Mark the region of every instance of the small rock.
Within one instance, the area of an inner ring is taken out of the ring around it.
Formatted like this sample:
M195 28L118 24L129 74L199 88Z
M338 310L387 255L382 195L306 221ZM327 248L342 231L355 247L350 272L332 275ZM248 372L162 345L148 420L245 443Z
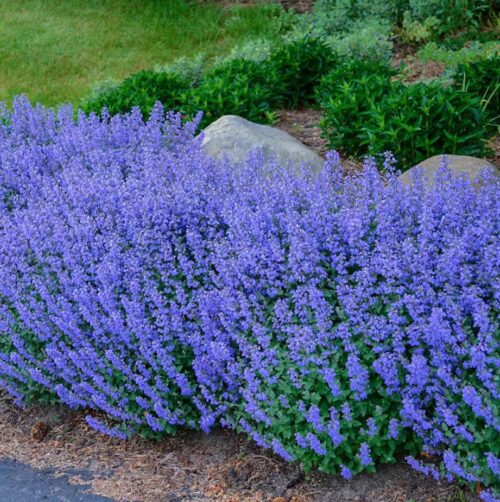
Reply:
M491 169L495 177L500 180L500 170L485 160L469 156L457 155L446 155L448 162L448 167L454 175L465 175L472 180L485 168ZM412 175L417 168L423 168L426 178L432 184L434 181L435 175L441 164L443 157L442 155L436 155L411 168L400 176L401 181L406 185L411 184Z
M216 157L227 155L229 159L237 163L245 161L250 151L258 148L263 150L265 157L276 157L284 163L290 161L296 165L305 164L316 170L320 170L325 162L321 157L284 131L272 127L254 123L238 116L226 115L214 122L204 130L203 148L210 155Z

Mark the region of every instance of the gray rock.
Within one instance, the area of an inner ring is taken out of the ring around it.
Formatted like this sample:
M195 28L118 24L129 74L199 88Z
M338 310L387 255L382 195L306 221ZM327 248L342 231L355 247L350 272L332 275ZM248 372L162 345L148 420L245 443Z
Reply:
M210 156L219 157L226 155L233 161L237 163L245 161L250 151L260 148L266 157L276 157L284 163L290 161L295 165L305 164L316 170L320 170L325 162L322 158L293 137L281 130L272 127L254 123L238 116L226 115L209 125L204 131L203 147Z
M455 155L446 155L448 162L448 168L456 175L465 175L472 180L485 168L491 169L491 171L500 181L500 170L485 160L469 156ZM425 177L432 185L436 173L441 164L443 155L437 155L427 159L413 167L401 175L400 178L404 184L409 185L414 171L419 167L423 168Z

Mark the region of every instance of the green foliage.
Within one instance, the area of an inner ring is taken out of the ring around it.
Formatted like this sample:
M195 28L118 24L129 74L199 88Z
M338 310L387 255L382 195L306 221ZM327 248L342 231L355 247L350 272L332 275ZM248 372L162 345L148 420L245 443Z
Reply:
M466 47L456 50L451 50L439 45L435 42L430 42L420 49L417 54L420 59L425 62L430 61L434 61L442 63L448 66L455 66L462 63L467 63L490 57L500 51L500 40L482 43L480 42L473 42Z
M277 345L272 347L280 361L271 371L276 377L276 383L273 387L267 382L259 388L258 392L275 398L259 402L259 408L269 420L256 422L243 405L239 410L232 409L234 423L251 423L260 437L269 442L276 440L287 450L306 472L316 468L323 472L338 473L343 467L347 467L353 476L365 471L374 473L376 464L396 463L401 454L412 455L419 455L423 444L410 430L400 427L398 438L391 438L389 434L389 418L396 416L402 399L395 394L390 395L385 392L382 380L374 371L370 372L368 394L367 400L353 400L346 367L347 353L340 342L331 358L331 367L335 369L336 378L335 382L339 389L338 394L334 395L315 365L310 365L307 369L307 376L301 374L301 386L296 386L293 376L304 370L290 360L290 356L285 347ZM322 417L328 417L332 410L338 410L345 403L349 403L349 417L339 415L339 431L342 431L343 441L339 444L332 447L332 441L327 425L323 423L323 430L319 430L307 418L305 409L317 406ZM299 446L296 437L297 432L305 438L311 433L315 435L322 445L328 445L324 455L319 455L311 449ZM361 464L358 453L362 443L370 443L372 462L368 467ZM366 364L373 362L373 353L359 341L360 359ZM378 434L372 436L364 425L369 417L372 417ZM242 432L249 432L243 427L237 427Z
M384 37L385 45L389 42L391 31L397 31L404 42L419 43L439 38L446 34L465 29L477 30L483 17L494 11L493 3L489 0L325 0L318 0L312 13L304 18L299 25L299 29L306 32L310 30L318 36L331 37L342 40L347 37L346 45L353 45L352 36L356 39L357 45L368 43L370 39L363 40L363 33L370 32L377 35L374 29L368 30L370 26L379 26L378 37Z
M106 88L103 93L98 94L85 102L82 107L85 112L94 112L99 113L104 106L112 114L129 112L135 106L139 107L145 116L148 116L156 101L160 101L167 109L178 110L182 104L183 93L189 88L190 82L181 76L173 73L142 71L124 80L118 87Z
M200 53L192 58L190 58L183 56L171 62L164 65L156 65L153 70L156 72L175 74L187 81L192 85L198 84L202 77L207 65L207 59L205 53Z
M427 6L416 0L393 0L389 2L357 0L323 0L318 2L312 15L304 18L311 24L302 26L274 48L267 39L253 39L235 48L229 57L217 60L212 68L207 71L207 60L202 54L195 60L182 58L153 72L144 71L130 77L118 86L112 82L90 97L83 108L87 111L98 111L105 105L112 114L129 111L133 106L139 106L146 117L156 101L160 101L166 108L181 111L188 119L203 110L204 116L200 126L204 127L224 114L240 115L252 121L264 123L272 122L275 110L281 107L313 106L318 104L327 110L323 124L332 146L352 155L379 153L391 148L401 162L410 163L436 152L480 154L483 150L482 140L488 132L487 121L492 122L492 111L498 108L495 76L491 82L485 70L466 72L464 65L456 72L454 89L445 89L436 84L429 86L421 84L409 87L390 81L394 74L388 64L392 52L391 27L398 23L421 23L425 32L419 32L415 24L414 41L424 41L441 21L444 3L450 8L449 17L454 19L452 10L463 6L460 2L452 5L446 0L434 0ZM465 62L479 60L497 52L499 42L490 40L482 44L478 42L454 52L432 41L419 51L419 57L425 61L431 59L452 66ZM466 6L478 17L488 10L479 1ZM328 72L330 76L324 78L321 91L317 92L318 84ZM457 109L463 111L465 119L459 122ZM352 59L355 64L345 64Z
M302 17L291 36L294 39L308 34L318 38L323 38L338 56L348 59L389 60L392 51L391 30L392 25L400 15L401 6L405 3L400 0L383 1L379 0L370 1L366 0L319 0L315 5L312 13Z
M498 120L500 113L500 52L492 57L469 64L460 64L455 71L454 79L456 87L479 96L482 100L483 106L491 116L493 121Z
M232 49L229 55L224 60L233 59L245 59L259 62L268 59L272 51L273 44L268 39L260 38L256 39L248 40L241 44L239 44Z
M243 59L230 60L208 72L201 81L200 85L185 92L182 98L184 103L182 107L183 113L190 117L194 116L200 109L204 114L200 126L204 127L221 116L227 114L239 115L256 122L267 123L272 121L272 111L280 106L280 82L279 77L273 66L265 62L261 63Z
M482 18L493 11L493 2L489 0L410 0L404 14L402 38L406 40L418 42L435 39L462 30L478 30Z
M405 169L433 155L443 153L481 156L485 153L484 140L487 136L487 117L482 107L480 98L461 90L442 87L436 83L426 84L421 83L408 86L375 72L357 76L340 68L327 75L322 81L318 95L321 106L325 111L322 127L330 142L330 147L338 149L351 156L378 155L390 149Z
M334 52L340 57L346 60L389 61L391 57L393 48L393 44L391 40L390 26L387 24L376 19L357 22L349 32L328 38L328 42Z
M378 20L390 25L399 22L402 18L403 13L407 4L407 0L318 0L314 5L314 9L310 16L306 17L303 23L303 27L307 24L320 32L325 36L335 35L351 31L357 23L374 20Z
M281 106L293 107L313 103L315 88L320 80L335 65L335 57L326 44L316 39L308 38L299 40L278 48L262 61L245 58L227 58L202 75L201 71L202 59L198 64L187 66L182 73L172 73L180 64L165 68L168 72L143 71L130 77L118 86L105 87L102 93L95 93L84 104L83 109L87 112L99 112L102 107L107 107L111 114L127 112L134 106L139 106L146 117L156 101L160 101L167 109L180 110L188 117L192 117L200 110L204 112L201 128L225 114L236 114L256 122L272 122L272 111Z
M406 11L404 15L402 29L399 34L403 42L408 43L414 43L419 44L430 40L434 38L434 35L440 23L439 19L433 16L428 17L421 21L416 20L412 17L410 12Z
M294 107L311 104L314 100L314 92L322 77L334 67L336 60L332 51L325 43L318 39L312 38L304 38L285 45L270 55L269 62L278 74L283 86L281 90L285 107Z

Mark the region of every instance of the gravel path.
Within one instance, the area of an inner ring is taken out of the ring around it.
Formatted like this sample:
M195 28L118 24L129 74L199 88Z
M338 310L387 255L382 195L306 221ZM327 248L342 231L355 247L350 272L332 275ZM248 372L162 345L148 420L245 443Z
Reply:
M70 484L65 478L55 478L49 470L37 470L21 463L9 460L0 460L0 500L3 502L36 502L40 501L55 502L111 502L111 499L84 493L85 488L80 486Z

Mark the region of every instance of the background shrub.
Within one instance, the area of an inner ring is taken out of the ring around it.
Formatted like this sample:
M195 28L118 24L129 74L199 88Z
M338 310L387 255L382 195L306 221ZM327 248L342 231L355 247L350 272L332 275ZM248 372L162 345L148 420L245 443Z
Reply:
M392 25L398 16L398 6L402 3L398 0L394 0L389 2L357 0L320 0L314 4L313 12L300 18L295 27L286 37L294 39L309 36L323 39L338 56L348 59L361 59L381 61L389 59L393 46L391 38Z
M456 36L452 36L442 41L441 41L440 45L450 50L458 50L462 48L466 45L474 42L478 42L482 44L487 42L498 41L499 37L498 31L494 30L490 30L488 31L469 31Z
M363 172L345 178L334 153L318 175L270 164L256 153L238 167L206 157L193 136L196 124L181 127L179 115L165 118L161 107L154 108L146 124L138 110L126 116L81 116L75 124L70 107L56 114L20 100L0 121L0 215L0 385L21 401L38 385L57 395L61 402L105 413L103 420L89 415L89 425L120 438L138 431L150 437L184 427L208 429L217 424L240 429L284 458L348 477L405 453L410 464L429 475L482 483L498 497L499 427L498 393L499 265L496 258L500 240L500 185L487 175L479 189L441 168L432 189L416 177L411 187L403 187L392 169L393 159L385 157L386 178L380 175L373 161L367 161ZM443 455L439 466L416 456L422 450L429 456Z
M478 42L474 42L467 46L457 50L450 50L443 47L435 42L431 42L422 47L417 53L418 57L424 62L431 61L441 62L450 67L454 67L460 64L465 64L470 63L484 59L493 58L500 50L500 40L482 43Z
M430 156L443 153L482 156L485 150L484 139L488 137L488 119L482 107L480 98L460 90L445 88L436 83L405 85L397 81L390 81L386 76L370 73L357 77L346 72L347 78L343 77L341 68L324 77L318 92L319 105L325 110L322 127L330 142L331 148L338 148L348 155L360 157L364 155L379 155L388 150L394 151L404 170Z
M270 55L269 64L273 66L282 84L281 92L285 106L289 108L312 104L315 96L315 89L324 75L333 68L337 61L331 49L322 40L306 37L285 45Z
M183 60L160 71L144 71L130 77L120 85L107 87L93 95L83 107L86 112L94 111L98 112L105 106L111 114L129 112L134 106L138 106L146 117L156 101L160 101L167 109L178 111L191 118L199 111L205 112L200 126L204 127L221 116L227 114L241 115L251 121L267 123L273 120L273 111L283 106L292 107L312 104L315 88L322 76L332 68L336 60L328 46L320 40L307 38L279 47L264 58L230 57L217 63L213 68L201 73L201 58L199 64L187 65L183 71L178 70Z
M465 30L478 30L481 20L495 12L494 2L487 0L377 0L317 0L312 13L300 19L297 29L301 31L312 31L317 36L356 39L360 45L363 39L363 32L370 31L373 35L377 35L377 30L368 28L378 26L378 39L383 34L387 44L391 32L397 32L405 42L421 42L439 38L452 33ZM369 43L368 38L365 43Z
M341 35L333 36L327 39L329 45L336 54L345 61L356 60L360 60L386 62L390 60L393 49L393 43L391 39L390 28L388 25L375 19L376 20L357 22L350 31Z
M129 112L133 107L139 107L147 118L156 101L160 101L168 110L178 110L183 104L183 96L191 84L190 79L175 73L148 71L144 70L127 78L120 85L104 88L101 92L96 94L85 102L82 107L86 112L93 112L100 113L103 107L113 114Z
M355 25L362 21L371 21L375 20L390 25L399 23L402 19L403 13L408 4L408 0L317 0L314 4L314 8L312 14L308 17L304 17L302 22L304 27L308 25L313 29L325 36L330 36L351 31Z
M439 37L466 29L475 29L479 28L482 18L487 15L493 12L493 2L489 0L409 0L405 19L408 28L415 29L415 22L427 28L430 36L426 38Z
M454 76L455 86L468 92L479 96L483 101L485 108L492 117L492 121L498 124L498 120L500 116L500 53L496 53L495 55L469 64L461 64L456 68Z
M267 39L260 38L258 39L252 39L242 43L234 47L226 58L221 58L220 63L228 59L247 59L255 61L263 61L268 59L273 49L273 46L278 45L278 41L274 43Z
M266 61L260 62L243 59L234 59L223 63L206 73L199 85L186 92L183 97L183 112L190 116L194 116L198 111L203 111L203 118L200 126L204 127L223 115L230 114L242 116L251 121L265 123L272 121L272 112L280 106L282 93L280 80L275 68Z
M207 67L207 59L205 53L198 53L195 57L189 58L184 56L164 65L157 65L153 68L155 72L173 74L190 83L191 86L198 85Z

